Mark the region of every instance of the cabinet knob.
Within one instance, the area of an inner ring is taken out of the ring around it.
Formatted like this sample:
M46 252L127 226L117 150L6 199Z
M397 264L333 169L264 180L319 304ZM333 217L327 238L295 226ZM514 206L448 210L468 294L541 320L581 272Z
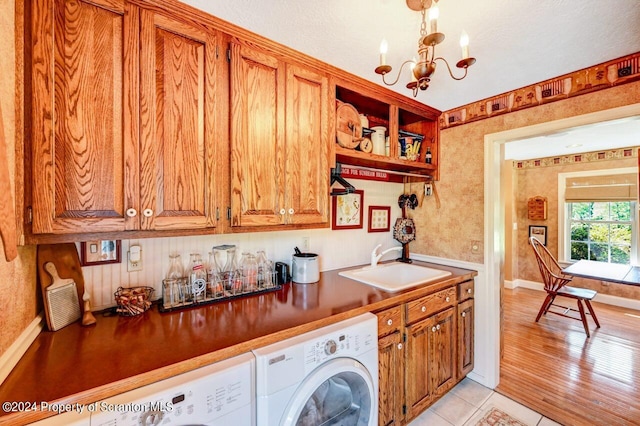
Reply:
M424 306L421 307L421 312L426 312L426 307Z
M397 346L398 350L402 350L403 345L401 344L403 343L399 343Z
M153 210L148 208L143 210L143 215L146 217L152 217L153 215Z
M445 300L446 302L450 302L450 298L448 295Z
M390 318L387 322L387 325L390 326L393 324L392 318L391 320Z
M439 323L436 327L437 330L440 330L441 327Z
M467 293L470 294L472 293L472 289L470 287L468 290L467 288Z
M436 332L436 327L434 327L436 326L432 327L432 332Z
M466 312L462 312L461 316L464 317L466 317Z
M137 210L133 208L130 208L126 210L126 215L129 217L135 217L137 214Z
M289 208L288 213L288 214L292 215L294 214L294 210L293 208Z
M282 215L286 214L286 210L283 208L281 209L280 210L280 214Z

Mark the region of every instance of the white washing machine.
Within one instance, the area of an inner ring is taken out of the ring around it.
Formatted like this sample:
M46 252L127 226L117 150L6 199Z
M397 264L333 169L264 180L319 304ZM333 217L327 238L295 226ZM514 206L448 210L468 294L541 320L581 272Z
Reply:
M378 356L377 317L369 312L360 316L279 342L253 351L256 357L257 426L311 426L321 425L360 426L375 426L378 422Z
M255 359L251 352L225 360L152 384L130 391L96 403L91 416L91 425L106 426L194 425L225 426L254 426L256 421L255 402Z

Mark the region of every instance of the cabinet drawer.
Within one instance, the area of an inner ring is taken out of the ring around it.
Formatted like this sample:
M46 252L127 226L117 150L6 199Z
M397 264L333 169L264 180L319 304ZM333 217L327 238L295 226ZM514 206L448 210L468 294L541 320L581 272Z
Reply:
M378 320L378 336L384 336L393 332L400 329L402 325L402 305L399 305L376 313Z
M432 314L454 305L457 301L456 293L457 291L457 287L452 287L407 303L407 323L409 324L424 318Z
M458 287L458 298L459 302L469 299L474 297L474 280L470 280L459 284Z

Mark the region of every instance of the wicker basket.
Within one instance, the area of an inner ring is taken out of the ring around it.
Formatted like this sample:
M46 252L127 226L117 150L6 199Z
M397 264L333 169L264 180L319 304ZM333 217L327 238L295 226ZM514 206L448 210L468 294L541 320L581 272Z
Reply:
M119 287L114 294L117 305L116 311L119 315L126 316L134 316L143 313L151 307L151 298L154 290L152 287L144 286L138 286L140 287L125 288Z

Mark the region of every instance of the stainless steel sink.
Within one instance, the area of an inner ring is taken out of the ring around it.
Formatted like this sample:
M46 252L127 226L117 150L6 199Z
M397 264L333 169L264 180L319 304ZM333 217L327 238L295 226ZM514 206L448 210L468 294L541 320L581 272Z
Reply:
M379 288L388 292L395 292L449 276L451 272L411 264L395 262L395 263L380 264L374 267L368 266L351 270L339 272L339 275L369 285Z

